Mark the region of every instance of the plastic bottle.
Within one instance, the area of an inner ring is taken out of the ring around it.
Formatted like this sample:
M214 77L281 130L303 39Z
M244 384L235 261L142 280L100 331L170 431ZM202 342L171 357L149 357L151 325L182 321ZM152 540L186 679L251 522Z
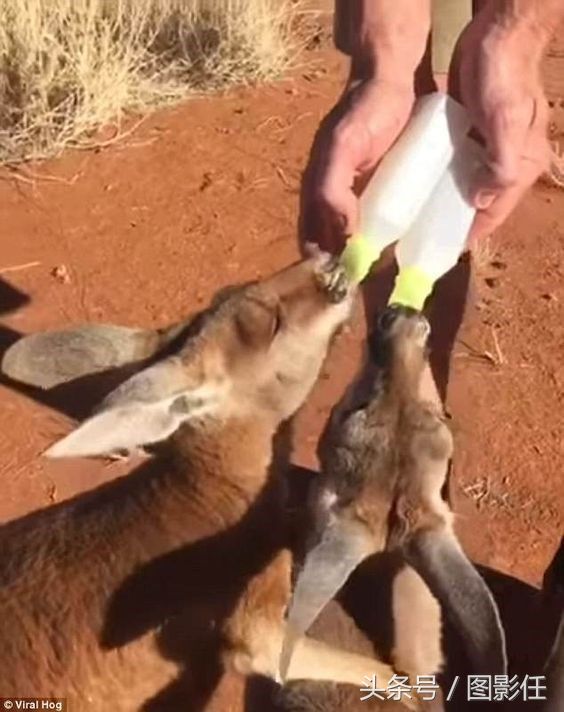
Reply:
M406 233L452 159L456 148L462 142L471 126L465 108L444 93L436 92L420 99L416 104L413 115L401 135L382 161L366 187L359 201L360 212L358 233L350 238L341 257L350 278L359 283L368 273L372 264L378 259L383 249Z
M399 269L389 303L397 303L421 309L432 290L435 281L455 265L465 246L476 210L471 203L469 191L474 177L482 162L483 150L472 138L466 138L457 151L446 171L438 183L410 229L396 245L395 254Z

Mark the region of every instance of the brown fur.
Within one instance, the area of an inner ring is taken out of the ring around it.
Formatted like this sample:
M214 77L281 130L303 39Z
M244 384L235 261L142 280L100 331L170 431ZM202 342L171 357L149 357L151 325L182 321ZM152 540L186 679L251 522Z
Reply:
M420 383L426 365L425 334L416 335L423 322L404 320L400 318L391 326L390 333L377 344L379 361L366 363L359 383L354 384L344 404L336 408L320 443L320 456L327 489L334 490L341 501L351 501L341 512L364 523L373 536L377 550L399 546L418 529L435 528L442 520L446 525L450 520L450 512L446 503L436 496L442 485L452 450L452 438L441 409L435 404L420 399Z
M126 433L125 449L135 437L115 414L125 405L135 418L165 398L162 414L179 413L186 418L174 434L154 450L160 456L126 477L64 503L23 518L0 528L0 695L67 697L71 710L202 710L225 666L241 672L276 676L284 613L290 593L290 557L284 517L285 477L289 454L288 428L282 425L303 402L319 372L330 338L347 315L350 299L343 290L342 276L320 256L233 294L198 319L198 325L157 375L150 369L126 383L106 399L96 415L50 450L60 456L98 448L89 435L92 431L108 443L106 421ZM7 359L13 365L22 354L29 359L25 382L34 382L33 349L42 348L41 340L31 349L20 346ZM316 647L304 646L295 674L306 678ZM314 675L338 674L340 657L321 647L331 665ZM64 381L83 368L67 361ZM353 668L365 661L344 656L343 665ZM119 355L112 354L112 366L120 363ZM49 356L38 362L48 369ZM51 364L61 360L58 350Z

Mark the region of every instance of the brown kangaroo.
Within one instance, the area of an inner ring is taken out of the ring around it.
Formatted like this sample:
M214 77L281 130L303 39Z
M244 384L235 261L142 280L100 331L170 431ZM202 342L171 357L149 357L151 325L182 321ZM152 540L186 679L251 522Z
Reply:
M9 377L46 388L84 375L134 362L140 370L105 398L95 414L46 451L50 457L93 456L151 445L157 456L128 476L56 506L32 514L0 528L0 696L67 697L71 710L200 710L207 702L223 669L277 678L285 611L289 601L292 558L288 550L284 516L285 474L289 458L289 420L306 398L317 377L333 335L349 314L353 293L340 266L326 255L318 254L259 283L224 292L208 310L186 323L158 333L98 325L23 338L8 351L1 366ZM389 666L303 638L297 646L287 679L310 678L359 684L365 674L390 672Z

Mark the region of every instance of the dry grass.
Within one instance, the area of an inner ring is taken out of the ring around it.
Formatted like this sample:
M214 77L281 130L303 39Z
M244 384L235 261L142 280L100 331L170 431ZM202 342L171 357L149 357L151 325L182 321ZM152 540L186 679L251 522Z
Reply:
M464 352L454 354L459 358L469 358L480 362L484 362L499 368L507 362L500 345L499 339L496 328L491 327L491 334L493 347L493 351L486 349L479 349L459 338L459 343L467 350Z
M558 141L551 141L551 147L552 151L549 174L553 184L561 188L564 188L564 146L561 146Z
M475 266L479 274L490 267L491 263L494 258L495 254L494 244L490 235L479 239L474 240L471 245L471 254L473 263Z
M40 158L57 152L66 146L88 141L95 128L123 118L125 112L141 112L179 99L193 92L221 88L232 83L267 80L281 73L295 55L296 49L292 28L301 0L0 0L0 163Z

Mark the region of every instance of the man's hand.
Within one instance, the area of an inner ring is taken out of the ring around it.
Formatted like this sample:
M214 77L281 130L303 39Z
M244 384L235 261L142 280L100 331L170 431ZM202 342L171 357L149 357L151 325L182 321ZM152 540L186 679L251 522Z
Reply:
M527 190L548 166L550 152L547 138L548 108L540 77L540 64L543 50L550 36L547 24L538 22L536 2L505 2L490 3L479 13L460 38L453 60L449 82L451 93L467 107L474 126L485 144L488 164L478 177L473 192L473 200L478 211L471 234L471 240L489 234L505 220ZM547 6L538 6L538 13L545 13L552 0L547 0ZM522 12L515 12L515 5L519 5Z
M376 165L400 134L410 115L414 99L414 74L424 54L430 27L430 0L336 0L336 45L351 57L350 79L342 98L322 123L316 137L302 186L301 233L305 240L317 242L324 249L337 252L343 247L345 238L356 230L358 218L358 200L352 188L356 178L364 178Z
M344 237L356 232L358 220L358 201L353 189L355 179L371 171L397 138L409 118L414 99L412 86L367 80L350 88L323 123L318 133L305 178L302 209L306 239L317 242L321 248L335 253L342 249Z

